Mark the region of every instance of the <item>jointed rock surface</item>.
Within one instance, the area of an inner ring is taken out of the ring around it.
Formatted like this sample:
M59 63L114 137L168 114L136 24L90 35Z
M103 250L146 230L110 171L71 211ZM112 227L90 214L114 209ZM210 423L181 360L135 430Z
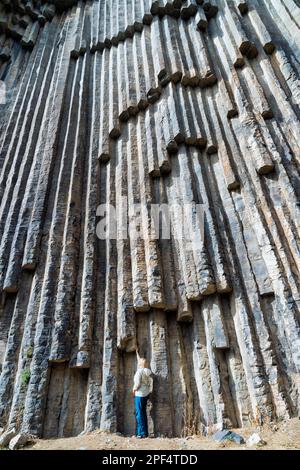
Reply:
M300 200L300 9L298 0L201 1L131 0L46 1L0 0L0 78L6 89L6 103L0 105L0 426L13 437L17 434L51 437L76 435L85 430L97 429L134 433L134 418L131 391L136 364L136 348L149 358L155 377L149 430L156 435L176 436L195 431L204 432L295 416L300 412ZM190 251L176 235L181 225L177 217L171 217L171 240L151 239L149 213L140 219L146 238L98 240L96 233L98 204L111 205L122 211L122 196L126 196L129 210L136 204L203 204L205 211L205 242L200 251Z

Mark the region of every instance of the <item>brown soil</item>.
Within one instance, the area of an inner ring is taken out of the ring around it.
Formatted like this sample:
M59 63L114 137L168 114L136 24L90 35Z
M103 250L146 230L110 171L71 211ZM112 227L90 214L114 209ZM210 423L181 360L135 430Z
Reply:
M217 443L212 441L211 437L193 436L185 438L151 438L139 440L134 437L128 437L117 434L109 434L99 431L93 432L75 437L56 439L42 439L38 440L26 447L26 449L37 450L192 450L247 449L246 445L239 445L229 442ZM267 444L262 447L252 447L252 449L273 450L300 450L300 421L297 417L288 421L275 424L274 423L260 428L256 427L243 429L234 430L246 439L254 432L258 432L262 438Z

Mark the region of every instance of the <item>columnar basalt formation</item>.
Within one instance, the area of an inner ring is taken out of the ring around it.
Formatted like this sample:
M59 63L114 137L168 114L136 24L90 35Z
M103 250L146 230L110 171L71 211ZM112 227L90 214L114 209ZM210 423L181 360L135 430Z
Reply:
M300 201L300 6L298 0L196 0L97 0L77 1L0 0L0 79L5 85L6 103L0 105L0 427L47 437L68 436L99 427L112 432L134 433L134 418L131 392L137 349L149 358L155 378L149 413L151 434L177 436L194 432L208 432L223 426L235 427L293 416L300 412ZM113 219L112 206L122 213L138 204L148 207L152 204L202 204L205 210L204 241L201 251L191 251L176 234L182 222L171 214L171 240L152 238L149 212L141 217L142 231L149 236L99 239L95 231L100 218L97 207L106 203L108 219Z

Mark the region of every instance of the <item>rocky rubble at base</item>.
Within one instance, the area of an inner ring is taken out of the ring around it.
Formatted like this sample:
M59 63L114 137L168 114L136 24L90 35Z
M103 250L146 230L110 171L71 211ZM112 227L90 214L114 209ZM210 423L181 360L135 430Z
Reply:
M219 442L213 441L213 435L204 437L204 436L193 435L180 438L151 438L138 440L134 437L123 436L119 433L110 434L99 430L91 433L86 433L76 437L46 440L42 439L30 439L30 441L24 448L28 450L102 450L136 450L140 449L149 450L226 450L241 450L246 449L255 450L296 449L300 450L300 422L298 417L290 420L274 423L260 427L252 427L248 428L231 430L225 432L232 432L242 437L245 442L239 444L231 440L227 440Z

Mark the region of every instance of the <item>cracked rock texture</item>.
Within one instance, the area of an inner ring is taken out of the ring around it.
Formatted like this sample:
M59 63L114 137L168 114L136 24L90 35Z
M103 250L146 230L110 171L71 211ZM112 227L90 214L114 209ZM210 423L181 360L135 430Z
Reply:
M294 416L300 412L300 199L300 2L295 0L206 0L102 0L72 1L0 0L0 78L6 86L6 104L0 105L0 425L8 435L69 436L97 428L131 434L135 431L131 388L136 365L136 349L149 358L155 376L153 395L149 404L149 427L152 434L178 436L197 431L207 432ZM191 251L176 235L183 222L171 215L171 240L153 240L149 213L144 213L140 222L145 238L99 240L96 234L98 204L107 204L109 218L113 217L109 204L122 211L122 196L126 196L128 210L135 204L201 204L205 207L204 242L199 250Z

